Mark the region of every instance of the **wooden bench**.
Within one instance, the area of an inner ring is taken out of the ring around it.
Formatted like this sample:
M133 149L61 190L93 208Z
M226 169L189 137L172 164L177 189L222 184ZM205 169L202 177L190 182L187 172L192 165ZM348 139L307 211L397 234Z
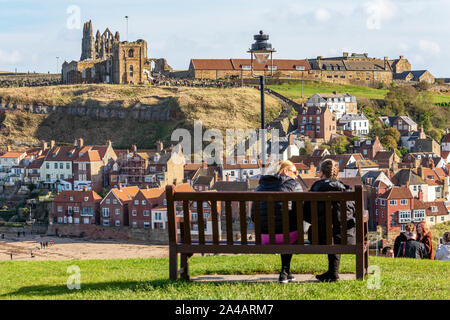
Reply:
M180 273L183 280L189 280L189 258L195 253L254 254L356 254L356 279L364 279L368 266L368 217L364 207L362 186L357 186L353 192L304 192L300 193L270 192L174 192L173 186L169 185L166 189L169 241L169 268L171 280L177 280ZM341 231L343 240L341 244L333 244L332 229L332 202L340 202L341 206L342 221L346 221L346 201L355 201L356 234L355 245L347 245L346 231L347 227L344 223ZM297 201L297 220L299 236L296 244L289 244L289 228L288 201ZM275 202L281 202L283 210L283 224L284 244L275 244L275 233L274 206ZM311 201L311 212L312 244L306 244L304 240L303 219L303 201ZM268 202L268 221L270 244L262 246L261 238L260 202ZM319 245L319 233L317 209L318 202L325 202L326 214L326 245ZM247 241L247 221L246 202L255 202L255 241ZM232 216L232 205L234 201L239 202L240 230L241 237L239 242L233 241ZM212 232L212 241L206 241L205 236L203 208L203 202L208 202L211 206ZM193 241L191 233L191 222L190 205L193 201L197 203L198 229L198 241ZM218 202L222 202L225 208L226 244L219 240L219 224L220 214L217 209ZM177 214L175 206L176 202L182 203L183 210ZM178 269L178 254L181 255L180 269ZM177 225L180 225L180 237L177 233Z

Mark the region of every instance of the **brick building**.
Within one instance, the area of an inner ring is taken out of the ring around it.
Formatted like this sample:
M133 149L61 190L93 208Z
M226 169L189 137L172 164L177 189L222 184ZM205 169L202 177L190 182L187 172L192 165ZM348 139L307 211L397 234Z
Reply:
M212 79L214 80L228 78L252 78L251 69L251 59L191 59L188 73L190 78L203 79ZM259 64L255 59L253 62L254 75L270 75L272 68L274 78L301 79L307 79L310 68L307 60L293 60L273 59L273 70L270 61L265 64Z
M152 217L153 209L159 208L164 205L165 194L163 188L143 188L145 189L140 189L129 204L128 213L129 211L129 225L134 228L149 228L156 229L152 225Z
M412 119L407 116L382 116L375 119L383 125L397 129L401 134L404 134L408 132L416 131L418 130L418 126L417 125Z
M316 140L321 139L327 142L331 140L331 135L336 133L336 116L326 107L303 107L299 109L298 118L298 131L302 134L306 135L310 138Z
M102 198L94 191L89 191L85 190L83 191L63 191L52 200L52 216L49 220L55 223L82 224L95 224L100 222L100 203Z
M107 195L103 199L100 204L101 213L100 218L100 224L104 226L129 226L129 206L133 199L139 191L139 189L137 186L125 187L120 186L117 188L112 188Z
M362 154L364 158L372 160L374 159L376 154L380 151L383 151L384 149L377 135L374 139L363 139L355 140L353 145L351 146L350 147L350 153L358 153Z

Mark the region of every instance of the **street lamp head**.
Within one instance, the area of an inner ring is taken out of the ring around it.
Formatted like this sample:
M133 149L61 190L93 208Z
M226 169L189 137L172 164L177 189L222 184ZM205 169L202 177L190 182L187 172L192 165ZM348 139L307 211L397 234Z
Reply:
M273 61L272 54L277 51L272 48L272 44L268 42L270 36L266 34L260 29L259 34L254 35L255 44L254 42L248 52L251 54L251 63L252 77L253 75L253 59L254 57L259 65L264 65L270 60L270 66L266 67L269 69L270 67L270 76L273 72Z

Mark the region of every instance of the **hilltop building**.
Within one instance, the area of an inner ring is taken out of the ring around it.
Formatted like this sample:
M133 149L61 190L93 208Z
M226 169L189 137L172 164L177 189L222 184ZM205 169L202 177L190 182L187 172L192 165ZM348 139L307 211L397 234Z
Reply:
M150 80L151 65L151 61L147 56L147 41L140 39L134 42L120 41L120 35L118 31L114 34L107 28L101 35L98 29L94 39L92 24L91 20L83 25L82 51L80 61L65 62L62 66L62 83L66 84L87 83L103 83L126 84L134 84L145 83Z

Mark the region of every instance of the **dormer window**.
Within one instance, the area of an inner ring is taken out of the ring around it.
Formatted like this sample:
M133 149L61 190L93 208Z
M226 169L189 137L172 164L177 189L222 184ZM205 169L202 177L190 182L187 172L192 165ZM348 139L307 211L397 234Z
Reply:
M88 202L89 198L90 197L84 197L84 201L87 202Z
M437 206L431 206L431 211L434 212L438 212L438 210Z
M70 201L73 201L74 200L73 196L70 196Z

